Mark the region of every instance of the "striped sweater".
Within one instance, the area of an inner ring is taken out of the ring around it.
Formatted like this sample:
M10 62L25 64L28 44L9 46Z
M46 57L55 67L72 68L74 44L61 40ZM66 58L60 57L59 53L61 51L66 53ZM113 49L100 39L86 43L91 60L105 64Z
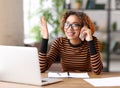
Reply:
M69 40L65 37L61 37L56 39L52 44L48 52L47 53L47 49L48 39L43 39L42 42L39 54L39 57L41 72L44 72L49 69L49 68L52 64L53 63L54 63L57 57L60 56L60 62L62 66L62 70L63 72L72 71L80 71L85 72L92 71L97 74L100 74L102 70L103 66L100 55L100 50L98 46L99 43L98 42L97 38L93 36L93 40L89 42L86 41L82 41L80 44L76 45L72 45Z

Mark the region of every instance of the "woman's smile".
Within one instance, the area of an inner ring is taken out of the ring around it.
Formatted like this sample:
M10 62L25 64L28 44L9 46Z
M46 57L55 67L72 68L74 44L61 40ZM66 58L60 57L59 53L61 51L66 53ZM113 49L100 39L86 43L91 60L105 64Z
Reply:
M67 32L68 37L71 37L75 35L75 32Z

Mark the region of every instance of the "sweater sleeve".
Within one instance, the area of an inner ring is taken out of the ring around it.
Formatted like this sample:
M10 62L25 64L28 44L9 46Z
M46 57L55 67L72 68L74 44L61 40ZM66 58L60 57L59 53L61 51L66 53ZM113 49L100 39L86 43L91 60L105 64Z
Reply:
M41 48L39 52L39 60L41 72L44 72L49 69L52 64L53 63L54 63L59 54L59 41L57 38L52 44L49 50L48 51L47 53L46 49L47 51L46 47L47 43L46 45L47 41L48 40L43 40L42 44L44 45L41 45Z
M48 39L42 39L40 50L41 53L46 53L47 51Z
M95 47L94 40L88 42L90 47L90 54L93 55L97 53L97 51Z
M92 39L94 40L89 42L90 50L90 58L92 70L95 74L100 74L102 72L103 66L101 59L100 52L99 44L97 38L95 37Z

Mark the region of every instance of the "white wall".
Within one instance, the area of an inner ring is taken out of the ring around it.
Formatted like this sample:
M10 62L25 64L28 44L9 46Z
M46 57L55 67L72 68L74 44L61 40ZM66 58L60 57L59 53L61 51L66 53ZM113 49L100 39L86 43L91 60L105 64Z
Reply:
M23 31L23 1L21 0L0 0L0 45L23 45L24 34Z

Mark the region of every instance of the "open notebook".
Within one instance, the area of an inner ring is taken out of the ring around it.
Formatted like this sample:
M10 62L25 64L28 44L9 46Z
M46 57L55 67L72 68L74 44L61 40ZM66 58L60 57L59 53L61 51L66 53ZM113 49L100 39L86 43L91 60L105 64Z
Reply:
M15 46L2 46L1 44L0 49L0 81L14 82L19 83L35 85L42 86L40 85L45 85L61 81L63 80L61 79L46 78L42 79L44 80L42 81L40 69L38 57L38 52L37 48L33 47L29 47Z

